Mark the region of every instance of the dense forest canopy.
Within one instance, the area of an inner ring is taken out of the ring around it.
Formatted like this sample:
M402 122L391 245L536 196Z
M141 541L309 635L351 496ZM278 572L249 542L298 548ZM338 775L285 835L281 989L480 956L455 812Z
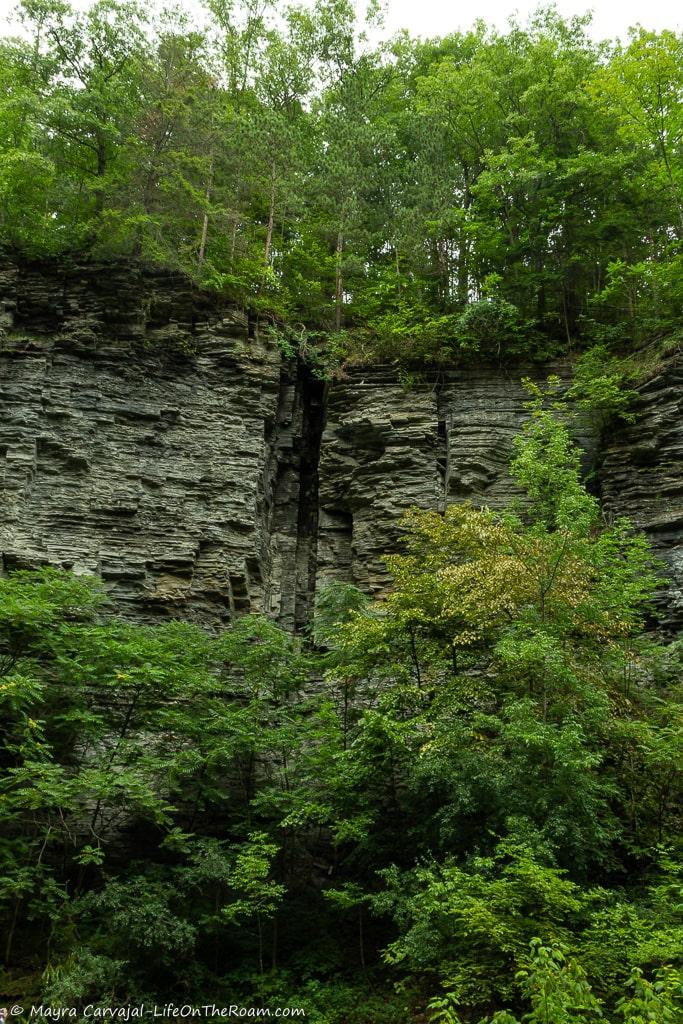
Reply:
M372 44L360 29L350 0L317 0L313 7L279 6L269 0L206 0L206 28L170 7L151 17L144 6L120 0L97 0L82 14L61 0L21 0L22 34L0 41L0 240L34 254L77 252L103 256L133 256L177 266L309 342L321 331L343 356L378 358L451 359L461 353L544 355L585 343L642 341L681 325L683 213L683 39L672 32L633 31L627 44L595 43L587 32L587 17L564 20L550 7L501 34L478 22L471 30L424 42L404 34Z

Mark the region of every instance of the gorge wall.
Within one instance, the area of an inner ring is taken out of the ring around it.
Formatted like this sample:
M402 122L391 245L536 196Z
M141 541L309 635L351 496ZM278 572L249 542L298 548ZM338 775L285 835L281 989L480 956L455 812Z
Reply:
M100 575L119 610L144 622L174 615L214 625L246 610L266 611L291 628L307 622L316 585L340 578L379 594L387 582L380 557L396 545L398 517L409 504L440 508L462 499L501 505L514 490L506 471L511 441L524 419L522 375L546 376L549 368L451 370L431 375L405 390L388 367L365 368L327 386L280 353L242 314L195 290L183 276L122 265L23 263L0 259L0 550L3 571L47 563ZM683 622L683 365L674 359L640 389L635 425L620 430L600 445L589 427L579 437L608 514L628 514L667 562L668 585L661 602L665 627L673 630Z

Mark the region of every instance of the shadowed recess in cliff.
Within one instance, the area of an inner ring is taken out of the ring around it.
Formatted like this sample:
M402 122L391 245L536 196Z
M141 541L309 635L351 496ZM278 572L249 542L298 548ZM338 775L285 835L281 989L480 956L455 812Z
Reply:
M391 367L365 367L325 386L303 362L289 359L240 310L200 292L180 275L130 266L47 262L23 264L0 263L0 547L3 570L46 563L101 575L119 611L143 622L176 616L215 625L249 611L264 611L291 629L302 628L309 619L316 588L338 578L376 594L383 593L388 578L381 558L397 545L399 514L410 505L439 509L464 500L501 507L515 494L507 469L511 443L525 415L521 377L530 371L540 381L551 369L568 377L570 366L452 369L423 377L406 390ZM670 581L662 602L665 625L673 630L682 619L683 425L680 366L672 359L640 389L636 424L607 438L602 452L596 453L596 433L586 429L580 437L588 466L599 466L600 489L609 515L628 514L653 542Z

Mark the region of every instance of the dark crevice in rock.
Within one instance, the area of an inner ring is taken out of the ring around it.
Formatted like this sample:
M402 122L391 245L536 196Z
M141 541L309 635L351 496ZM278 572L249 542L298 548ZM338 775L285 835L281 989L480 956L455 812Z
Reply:
M268 610L288 629L302 628L309 620L314 600L317 559L318 519L318 466L325 405L325 385L313 376L306 365L298 361L282 367L276 414L266 433L269 457L266 475L271 480L266 486L268 510L266 531L269 573Z
M437 423L436 461L438 474L442 482L442 497L439 510L443 511L447 505L447 501L449 478L449 464L448 453L449 449L448 432L448 425L445 416L440 416Z
M441 509L456 500L501 507L519 495L507 471L512 442L527 414L521 376L569 375L569 366L450 369L423 375L407 390L387 365L357 369L326 387L300 362L287 360L243 311L198 291L179 274L136 266L0 260L0 555L3 571L47 564L99 574L120 612L143 622L178 616L216 627L243 612L265 612L293 630L309 622L316 588L332 580L351 582L378 596L388 583L382 557L400 543L400 514L410 505ZM626 515L649 537L671 580L659 597L663 626L673 632L683 619L683 375L680 359L670 361L640 389L635 422L600 438L599 425L585 423L576 436L585 451L584 468L608 515Z
M319 481L318 472L322 435L324 427L326 389L322 381L316 379L307 368L302 367L299 379L303 405L303 417L301 447L299 466L299 505L297 526L296 573L296 595L294 615L294 626L298 629L305 627L311 620L314 607L316 586L319 509Z

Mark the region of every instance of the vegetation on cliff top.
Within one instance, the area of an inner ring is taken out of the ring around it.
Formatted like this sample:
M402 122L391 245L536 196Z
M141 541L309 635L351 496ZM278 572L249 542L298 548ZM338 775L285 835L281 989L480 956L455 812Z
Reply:
M531 419L517 443L512 468L528 502L500 513L455 505L444 515L414 510L405 518L405 551L389 560L394 585L385 603L371 604L355 589L339 584L320 596L311 644L286 634L268 620L247 616L217 637L180 622L149 628L123 623L110 615L95 581L52 570L15 573L0 582L0 907L4 966L0 987L15 1002L70 1007L157 1003L298 1007L316 1024L404 1024L409 1021L448 1024L590 1024L675 1024L683 1010L680 844L680 644L662 648L642 632L654 581L648 547L624 522L606 523L579 479L578 456L560 412L532 388Z
M99 256L134 256L185 269L198 279L286 326L292 344L310 348L322 333L337 358L430 361L480 353L495 358L550 355L588 343L635 343L679 331L683 294L683 40L677 34L634 31L627 45L598 44L586 33L586 18L563 19L550 8L501 35L483 25L438 40L418 41L403 35L373 44L362 34L350 0L319 0L307 9L257 0L208 0L205 29L170 7L151 19L142 5L122 0L96 0L85 13L75 13L64 0L21 0L22 35L0 41L0 243L35 254L75 252Z

